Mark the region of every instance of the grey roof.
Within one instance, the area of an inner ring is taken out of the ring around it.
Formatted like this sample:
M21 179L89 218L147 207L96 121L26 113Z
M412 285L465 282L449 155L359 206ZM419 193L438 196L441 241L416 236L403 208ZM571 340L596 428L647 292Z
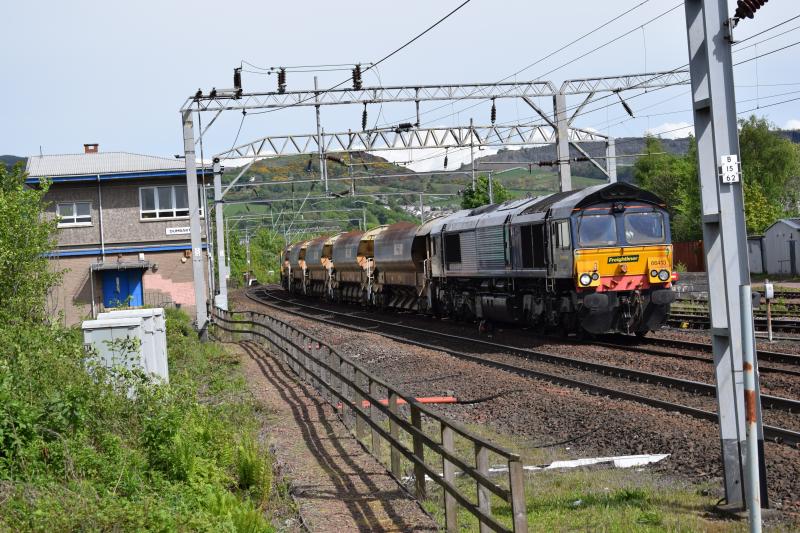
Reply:
M186 169L183 160L165 157L136 154L124 152L100 152L87 154L41 155L30 156L27 161L26 171L31 178L66 176L79 176L92 175L179 170Z
M783 222L795 229L800 229L800 218L790 218L786 219L782 219L778 222Z

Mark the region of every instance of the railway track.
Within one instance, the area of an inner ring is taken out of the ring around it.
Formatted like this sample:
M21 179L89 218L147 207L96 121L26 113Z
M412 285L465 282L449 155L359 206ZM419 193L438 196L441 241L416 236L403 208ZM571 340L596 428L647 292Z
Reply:
M671 325L681 325L685 323L698 329L708 329L710 325L709 315L680 313L671 313L667 322ZM772 331L791 333L800 333L800 320L794 319L772 319ZM767 324L767 320L764 318L755 317L754 322L757 331L762 333L766 332Z
M636 344L632 344L632 338L619 335L607 340L602 338L594 340L590 344L621 349L634 352L690 360L696 360L710 363L714 361L711 356L712 348L710 344L689 341L657 338L635 338ZM778 373L795 376L800 376L800 355L762 350L757 350L757 358L759 362L758 371L764 373ZM656 348L670 349L674 348L706 352L710 356L695 355L664 351ZM797 369L765 365L761 362L766 362L791 366L797 366ZM654 346L654 349L639 345L643 343Z
M246 291L247 297L256 302L289 313L319 322L356 331L378 334L397 341L443 352L458 358L524 376L546 380L553 383L578 388L585 391L633 401L670 411L680 412L701 419L717 421L717 414L713 412L568 377L492 359L446 345L435 344L412 337L419 334L426 339L434 337L457 344L467 342L473 346L484 346L529 360L535 360L589 371L604 375L673 388L714 397L716 388L710 384L566 357L474 338L465 339L456 335L363 316L322 308L277 296L274 290L260 287ZM764 424L765 439L795 447L800 446L800 432ZM762 407L796 413L800 410L800 402L785 398L762 395ZM366 323L371 326L357 325L346 321ZM403 334L391 333L386 330L395 330ZM308 310L303 311L291 307Z

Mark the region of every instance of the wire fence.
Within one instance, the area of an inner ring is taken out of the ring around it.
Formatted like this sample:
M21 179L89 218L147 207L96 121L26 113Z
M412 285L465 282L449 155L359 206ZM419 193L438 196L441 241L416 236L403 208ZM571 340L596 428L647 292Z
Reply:
M215 309L213 333L223 340L234 342L248 341L258 343L320 393L355 436L401 483L405 480L412 482L418 500L430 499L427 481L432 481L439 490L447 531L458 531L459 511L463 510L477 520L480 532L527 532L527 522L523 467L519 456L476 435L456 422L447 419L369 372L322 341L276 318L253 311L230 312Z

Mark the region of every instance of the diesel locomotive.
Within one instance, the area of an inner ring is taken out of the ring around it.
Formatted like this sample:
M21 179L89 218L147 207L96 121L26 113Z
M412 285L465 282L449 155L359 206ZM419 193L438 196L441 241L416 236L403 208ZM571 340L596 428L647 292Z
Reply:
M674 278L669 216L662 200L650 192L626 183L613 183L464 210L417 225L405 221L364 231L353 231L291 244L283 252L281 272L282 284L288 291L336 301L415 311L421 313L490 323L499 322L531 325L541 330L595 334L617 332L643 335L664 325L676 295L671 289Z

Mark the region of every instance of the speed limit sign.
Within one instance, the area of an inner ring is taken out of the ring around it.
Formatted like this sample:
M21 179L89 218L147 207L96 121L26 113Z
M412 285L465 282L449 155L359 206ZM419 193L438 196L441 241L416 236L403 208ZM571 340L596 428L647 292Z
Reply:
M722 183L730 184L740 182L741 176L738 157L737 155L725 155L721 157L720 166L720 178Z

